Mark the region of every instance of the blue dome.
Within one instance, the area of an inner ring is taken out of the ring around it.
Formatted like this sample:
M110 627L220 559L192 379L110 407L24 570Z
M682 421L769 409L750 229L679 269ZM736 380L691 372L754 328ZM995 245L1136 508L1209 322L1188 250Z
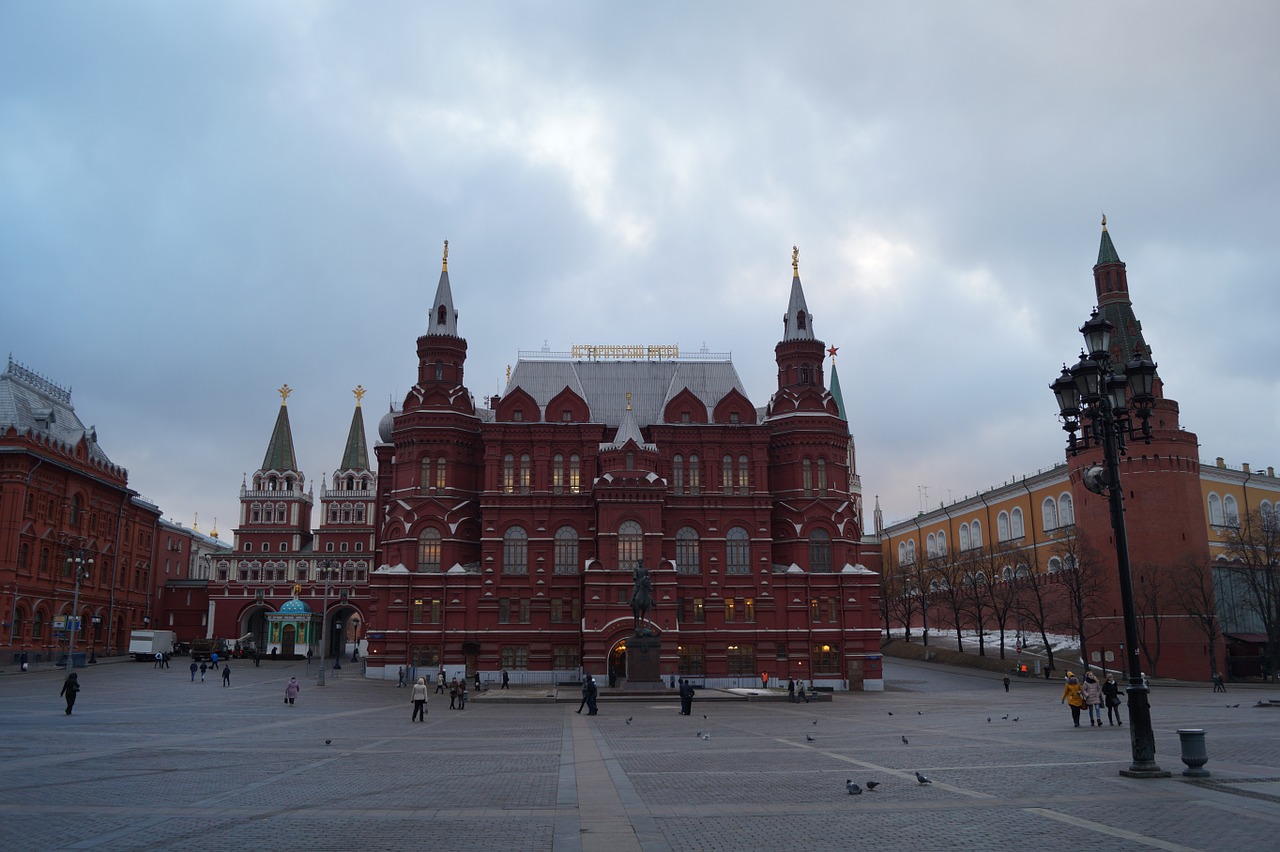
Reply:
M279 613L298 613L303 614L311 612L310 606L298 599L292 599L280 607Z

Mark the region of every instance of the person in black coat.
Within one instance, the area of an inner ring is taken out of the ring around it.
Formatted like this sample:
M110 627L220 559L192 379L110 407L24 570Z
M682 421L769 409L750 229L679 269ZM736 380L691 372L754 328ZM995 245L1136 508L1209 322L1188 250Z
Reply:
M76 672L70 672L64 682L60 694L61 696L65 697L66 704L65 715L71 715L80 687Z
M593 677L588 677L586 701L588 710L588 715L597 715L598 711L597 703L598 695L598 688Z

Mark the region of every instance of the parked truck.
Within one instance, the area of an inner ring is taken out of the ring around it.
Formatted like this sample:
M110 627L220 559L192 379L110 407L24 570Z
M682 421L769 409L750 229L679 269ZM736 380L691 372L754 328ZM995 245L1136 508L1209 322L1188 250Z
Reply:
M191 657L193 662L209 661L214 651L218 650L218 643L216 639L201 637L193 640L191 644Z
M156 653L170 653L174 651L176 640L176 632L167 630L133 630L130 635L129 653L134 656L136 661L153 661Z

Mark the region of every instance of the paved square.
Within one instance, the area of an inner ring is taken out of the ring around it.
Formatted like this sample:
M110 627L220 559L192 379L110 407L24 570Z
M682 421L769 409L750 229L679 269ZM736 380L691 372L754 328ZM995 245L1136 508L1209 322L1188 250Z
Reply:
M1254 708L1259 699L1280 698L1280 690L1239 688L1215 696L1208 687L1154 686L1152 699L1159 763L1173 778L1142 781L1121 778L1129 756L1128 728L1073 728L1057 683L1017 679L1006 696L997 675L888 660L886 692L843 694L808 705L698 694L692 717L679 716L675 698L603 699L599 716L578 715L575 689L550 702L545 689L495 691L476 697L463 712L448 710L447 696L432 694L426 723L411 723L408 689L361 679L355 666L330 674L322 689L305 663L232 664L231 686L223 687L216 671L193 684L181 660L169 671L121 661L80 671L83 688L73 716L65 716L58 694L63 675L57 671L0 673L0 849L313 849L583 850L898 849L1029 849L1092 846L1107 850L1247 850L1280 848L1280 709ZM1177 728L1206 728L1212 778L1196 783L1182 777ZM292 674L304 683L296 706L284 704L283 685ZM846 780L881 782L878 790L850 797ZM916 770L933 779L928 787L916 783Z

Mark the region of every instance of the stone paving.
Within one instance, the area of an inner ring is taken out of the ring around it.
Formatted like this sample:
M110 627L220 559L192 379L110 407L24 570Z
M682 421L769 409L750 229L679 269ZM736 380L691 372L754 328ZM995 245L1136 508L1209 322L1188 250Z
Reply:
M330 673L322 689L305 663L232 663L231 687L225 689L215 671L193 684L181 661L167 671L125 661L81 670L82 691L73 716L62 713L60 670L0 673L0 850L308 848L312 849L577 850L909 849L1031 849L1081 846L1108 850L1280 850L1280 709L1254 708L1257 700L1280 698L1280 688L1233 688L1224 696L1204 687L1153 687L1158 762L1173 778L1131 781L1117 773L1129 763L1128 728L1073 728L1057 683L1017 679L1006 696L997 675L887 659L885 693L837 694L832 701L806 705L701 693L691 717L679 716L674 697L603 698L599 716L576 715L577 690L564 690L558 702L537 688L487 692L455 712L433 692L426 723L411 723L408 689L361 679L355 666ZM1210 779L1183 779L1176 728L1207 728ZM881 781L880 789L852 797L844 791L845 779ZM296 706L283 703L283 685L291 674L304 683ZM933 779L927 787L915 782L916 770Z

